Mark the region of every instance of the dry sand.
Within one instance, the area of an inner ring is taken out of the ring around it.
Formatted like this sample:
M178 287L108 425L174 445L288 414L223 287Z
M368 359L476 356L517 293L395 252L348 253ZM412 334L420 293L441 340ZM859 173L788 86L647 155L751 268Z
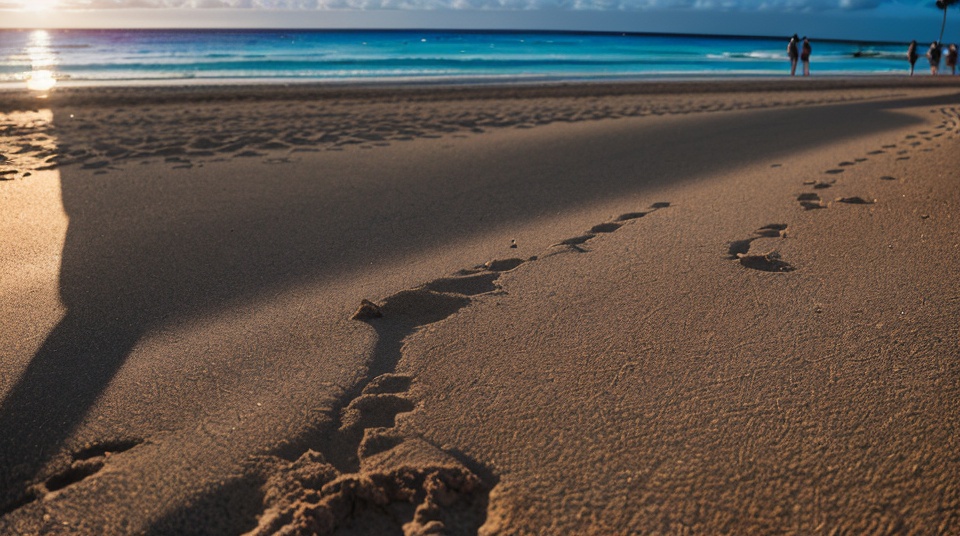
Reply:
M925 79L784 80L495 88L221 88L61 90L44 99L9 91L0 98L0 235L0 534L390 534L596 534L957 533L960 529L960 276L955 266L960 258L960 83ZM363 318L351 319L364 298L374 303Z

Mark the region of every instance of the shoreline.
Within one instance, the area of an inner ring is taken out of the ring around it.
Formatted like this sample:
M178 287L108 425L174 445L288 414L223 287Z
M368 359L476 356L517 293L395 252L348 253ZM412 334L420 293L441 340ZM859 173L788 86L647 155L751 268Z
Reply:
M197 78L191 77L173 78L98 80L58 79L56 90L69 89L123 88L132 89L208 87L319 86L335 88L390 88L421 87L425 88L484 87L516 87L582 84L586 85L672 83L750 82L805 78L800 76L787 76L782 70L766 71L725 71L722 75L712 71L695 72L669 71L645 74L628 74L603 76L594 74L544 75L518 75L512 74L464 76L417 76L334 78L327 79L315 78L278 77L248 78ZM912 77L900 71L882 72L821 71L809 78L827 80L850 79L874 79L881 80L895 78L919 79L924 77L950 79L957 75L945 75L931 76L924 71ZM0 81L0 93L24 91L25 81ZM37 93L42 91L30 90Z
M924 89L960 87L960 76L865 76L738 78L656 79L641 81L572 81L475 84L424 83L414 82L407 84L375 83L351 83L333 84L312 82L251 84L247 83L227 84L210 83L157 85L59 87L47 92L32 91L25 88L8 88L0 86L0 109L14 109L18 106L35 107L42 104L114 104L118 99L125 104L150 103L170 103L215 100L362 100L383 98L421 100L564 97L594 97L644 95L690 95L739 92L754 93L872 89Z

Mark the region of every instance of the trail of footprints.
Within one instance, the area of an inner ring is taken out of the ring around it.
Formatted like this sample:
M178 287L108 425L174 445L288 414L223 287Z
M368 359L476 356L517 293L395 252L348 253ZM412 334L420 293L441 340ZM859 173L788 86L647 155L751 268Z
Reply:
M144 164L161 162L173 169L188 169L231 159L256 159L275 164L293 162L299 153L344 150L351 147L368 150L418 138L462 137L500 128L527 129L552 123L696 113L845 102L873 98L868 95L827 98L747 99L730 102L726 97L691 100L667 95L652 99L649 95L609 95L584 109L577 94L565 95L561 87L556 99L493 98L489 107L481 97L467 111L455 100L426 101L410 94L403 107L384 113L381 98L370 97L303 103L304 94L251 108L227 104L198 111L187 105L188 113L171 112L165 104L111 109L72 107L68 101L56 116L45 115L30 107L31 111L0 113L0 182L30 177L35 172L74 165L98 175L117 170L134 161Z
M402 356L404 339L425 326L447 319L479 297L503 292L497 282L502 274L539 258L498 259L387 297L378 305L364 299L353 318L370 324L377 331L378 341L365 379L341 398L337 431L319 443L319 452L310 449L294 461L281 463L266 485L265 512L253 534L329 534L343 526L357 526L360 516L384 516L393 522L410 520L402 525L405 533L475 532L484 516L491 483L477 474L484 469L417 438L402 437L394 429L397 415L415 410L416 403L406 396L414 378L394 372ZM138 446L141 439L96 443L75 453L69 466L27 489L20 500L0 511L1 516L98 474L109 462L109 458ZM776 223L757 228L748 238L729 243L726 256L748 269L781 273L796 270L775 251L751 254L751 247L761 239L787 240L788 224ZM625 224L671 205L660 201L645 211L624 214L613 220L593 226L588 232L555 243L543 256L569 251L585 253L585 244L600 235L614 232ZM913 148L945 136L953 140L960 129L959 108L942 108L944 120L931 131L925 130L904 137L904 143ZM828 208L817 191L831 188L837 181L806 181L813 191L799 194L797 200L805 211ZM827 175L838 175L868 158L858 158L823 172ZM842 197L835 200L846 204L871 204L876 201L857 197ZM866 154L880 155L899 146L891 144ZM909 149L899 150L897 160L908 158ZM894 176L882 176L879 180L896 181Z
M744 267L756 270L771 272L789 272L797 269L782 259L778 251L774 250L759 254L750 253L751 245L756 241L763 238L776 238L785 239L787 235L787 224L768 224L755 231L751 237L729 243L727 258L738 261ZM929 153L933 148L920 148L925 143L933 142L945 136L948 140L955 138L960 131L960 108L953 107L936 109L930 113L940 113L943 117L942 121L931 130L921 130L913 134L906 135L902 143L909 148L897 150L896 161L908 160L911 149ZM807 211L828 208L828 202L824 200L818 192L832 187L837 183L837 179L829 180L807 180L803 184L815 191L801 192L795 198L802 208ZM846 170L869 159L865 157L860 157L850 161L842 161L834 168L823 171L824 175L837 176L843 174ZM877 199L870 199L859 196L835 197L836 202L854 205L868 205L876 203ZM886 154L890 150L897 149L900 144L887 144L878 149L867 152L870 156ZM897 181L896 177L885 175L878 178L883 181ZM782 164L775 164L771 167L780 168Z
M503 292L498 282L502 274L539 259L535 257L498 259L391 295L377 304L364 299L352 319L370 324L379 336L366 376L353 391L345 392L337 409L336 432L317 442L317 450L307 450L294 461L280 463L266 486L265 511L252 534L330 534L341 528L379 526L369 521L374 518L401 526L406 534L457 532L475 533L484 518L493 478L485 469L455 453L446 452L420 438L403 437L395 427L397 415L415 410L416 403L407 395L415 378L396 372L406 338L419 330L450 317L479 298ZM774 251L753 254L750 249L759 241L788 239L788 224L772 223L755 230L750 237L730 243L726 254L745 268L782 274L797 269ZM602 234L615 232L627 223L671 205L665 202L653 204L648 210L626 214L552 245L542 257L565 252L586 253L586 243ZM808 181L812 191L800 194L797 199L806 210L828 208L818 192L833 187L837 179ZM958 130L956 109L942 112L948 117L936 130ZM835 176L868 159L859 157L824 172ZM857 197L844 197L835 200L846 204L869 204L875 201ZM867 154L883 154L897 145L889 145ZM932 140L946 134L920 131ZM881 180L897 180L884 175Z
M497 259L392 295L377 304L364 299L353 318L370 324L379 336L365 379L341 397L335 432L318 441L317 450L307 450L294 461L277 463L265 487L265 510L256 529L249 534L330 534L342 527L364 527L364 517L401 525L405 533L475 533L484 519L492 477L481 467L418 438L403 437L394 429L397 415L415 410L416 404L407 395L414 378L394 372L403 354L404 339L420 329L452 316L478 298L502 292L498 282L501 275L539 257ZM70 465L25 490L21 498L1 511L2 516L95 476L110 462L110 458L142 444L142 439L100 442L73 453ZM613 233L628 223L670 206L667 202L657 202L647 210L623 214L613 220L593 226L588 232L553 244L541 258L565 252L586 253L585 244L602 234Z
M143 443L141 439L128 439L100 442L91 444L79 450L73 454L69 465L46 478L43 482L32 485L25 490L19 499L0 510L0 517L38 500L43 499L55 493L68 488L97 474L106 466L111 457L127 451Z
M370 324L379 336L366 376L355 389L342 395L335 432L319 440L316 448L301 454L297 460L280 464L268 483L264 510L259 526L250 534L330 534L341 528L350 529L373 525L372 518L402 526L405 534L450 533L475 534L485 515L492 476L475 464L417 438L403 437L395 428L397 415L415 410L416 403L407 396L414 378L396 372L406 338L420 329L450 317L479 298L503 292L498 282L502 274L551 255L566 252L585 253L585 244L601 234L613 233L629 222L670 206L662 201L641 212L628 213L592 227L589 231L554 244L540 257L497 259L392 295L377 303L364 299L352 319Z

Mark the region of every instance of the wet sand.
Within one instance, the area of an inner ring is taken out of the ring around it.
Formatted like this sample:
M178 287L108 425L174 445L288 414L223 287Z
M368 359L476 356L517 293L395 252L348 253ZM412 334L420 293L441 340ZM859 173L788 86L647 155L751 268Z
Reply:
M223 88L60 90L44 99L9 91L0 99L0 389L0 533L160 534L435 533L469 534L870 532L951 533L960 530L958 285L960 83L889 78L665 83L494 88ZM354 319L362 299L375 305Z

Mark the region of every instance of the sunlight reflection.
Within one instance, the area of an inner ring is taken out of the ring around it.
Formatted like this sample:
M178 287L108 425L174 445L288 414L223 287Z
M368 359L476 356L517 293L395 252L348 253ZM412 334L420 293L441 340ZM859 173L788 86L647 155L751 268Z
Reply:
M28 89L35 91L48 91L56 85L56 81L51 70L39 70L32 72L27 82Z
M36 30L31 33L25 52L31 64L31 71L24 74L28 89L42 93L51 90L57 83L54 70L57 64L57 57L50 45L50 34L43 30Z

